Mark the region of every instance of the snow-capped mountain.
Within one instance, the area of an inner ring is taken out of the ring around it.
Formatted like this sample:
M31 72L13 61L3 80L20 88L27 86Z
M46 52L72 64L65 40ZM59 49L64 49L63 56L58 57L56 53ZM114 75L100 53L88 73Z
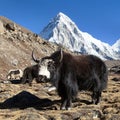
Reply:
M120 53L120 39L118 40L117 41L115 44L113 44L112 48L118 52Z
M103 59L120 59L120 54L119 56L118 51L108 44L100 41L93 37L89 34L87 32L83 32L80 30L78 28L74 22L67 16L64 14L60 12L56 17L52 19L48 25L40 32L40 36L47 40L51 42L53 42L57 44L64 45L62 46L66 47L72 51L79 52L85 54L92 54L97 56Z

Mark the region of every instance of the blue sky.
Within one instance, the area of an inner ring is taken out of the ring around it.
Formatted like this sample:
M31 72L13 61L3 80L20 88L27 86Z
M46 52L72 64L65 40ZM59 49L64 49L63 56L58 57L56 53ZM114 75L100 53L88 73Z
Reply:
M64 13L65 14L73 20L81 31L87 32L91 34L94 37L101 40L102 41L110 44L111 45L115 43L120 37L120 0L0 0L0 16L4 16L23 26L36 33L40 33L41 30L48 24L50 20L54 17L60 12Z

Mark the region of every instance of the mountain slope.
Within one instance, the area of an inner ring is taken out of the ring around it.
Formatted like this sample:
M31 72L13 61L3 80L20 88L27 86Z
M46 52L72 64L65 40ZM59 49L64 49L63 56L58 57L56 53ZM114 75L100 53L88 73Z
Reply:
M27 29L19 25L8 19L4 17L0 16L0 79L6 79L6 76L9 70L12 69L22 69L22 70L26 67L32 64L35 64L32 59L31 54L33 49L35 48L36 50L35 55L39 58L43 56L48 55L54 51L56 51L55 50L57 46L54 45L44 40L37 35L33 33Z
M85 32L80 31L74 22L68 17L62 13L59 13L40 33L40 36L47 40L51 42L53 42L57 44L60 44L66 47L72 51L81 52L79 53L88 54L93 54L100 57L100 58L105 59L119 59L120 56L117 53L109 44L101 42L101 41L96 39L89 34Z
M113 44L112 48L116 50L116 51L120 53L120 39L118 40L117 40L115 44Z

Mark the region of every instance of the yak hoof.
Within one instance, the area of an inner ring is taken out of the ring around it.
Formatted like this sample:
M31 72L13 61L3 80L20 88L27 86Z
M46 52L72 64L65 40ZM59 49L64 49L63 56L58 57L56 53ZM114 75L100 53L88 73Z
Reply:
M67 107L69 108L66 108L66 110L71 110L71 107Z
M65 107L61 107L60 110L66 110L66 108Z
M66 107L68 108L64 107L61 107L60 110L71 110L71 107Z

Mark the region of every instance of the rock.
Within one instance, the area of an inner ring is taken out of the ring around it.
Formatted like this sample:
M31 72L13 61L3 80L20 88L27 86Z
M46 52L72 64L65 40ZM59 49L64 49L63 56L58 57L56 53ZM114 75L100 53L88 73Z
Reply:
M11 65L17 66L18 65L18 61L19 60L15 59L11 62L13 64Z
M120 81L120 78L115 77L111 79L116 82L119 81Z
M5 84L9 84L12 83L8 80L5 80L1 82Z
M120 65L116 65L118 66L114 66L109 69L110 74L111 73L120 74Z
M7 23L5 26L6 29L10 31L11 29L11 31L15 31L15 28L14 23Z

